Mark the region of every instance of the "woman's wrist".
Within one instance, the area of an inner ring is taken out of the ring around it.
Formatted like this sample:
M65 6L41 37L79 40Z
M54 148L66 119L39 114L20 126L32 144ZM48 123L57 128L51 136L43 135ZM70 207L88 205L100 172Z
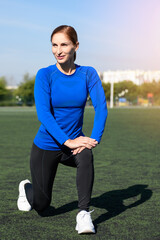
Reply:
M64 145L68 147L70 145L71 141L71 139L69 139L65 141L64 144Z

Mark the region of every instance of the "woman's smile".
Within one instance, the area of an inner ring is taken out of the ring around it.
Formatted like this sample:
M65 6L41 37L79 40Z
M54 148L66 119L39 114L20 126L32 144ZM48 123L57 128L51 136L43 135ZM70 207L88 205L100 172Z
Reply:
M58 60L62 60L65 56L57 56Z

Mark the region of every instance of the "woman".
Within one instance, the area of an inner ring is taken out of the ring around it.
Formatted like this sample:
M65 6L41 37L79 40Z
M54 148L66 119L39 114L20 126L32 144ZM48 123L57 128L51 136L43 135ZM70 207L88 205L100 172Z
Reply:
M60 163L77 168L77 175L76 179L78 195L78 202L79 212L76 218L77 224L76 229L79 233L95 233L95 231L89 211L89 207L94 177L94 172L92 150L99 143L103 133L107 116L107 109L105 97L101 82L97 73L94 68L81 66L75 64L76 55L79 45L77 34L74 28L66 25L58 26L53 32L51 36L52 50L57 62L56 64L39 70L36 76L34 93L38 118L41 123L39 130L34 140L31 153L30 165L32 178L32 186L29 180L21 181L19 185L19 197L17 203L19 210L25 211L29 211L33 208L39 212L43 211L51 204L52 188L58 164ZM82 131L84 109L87 98L89 92L95 111L94 124L91 137L85 137Z

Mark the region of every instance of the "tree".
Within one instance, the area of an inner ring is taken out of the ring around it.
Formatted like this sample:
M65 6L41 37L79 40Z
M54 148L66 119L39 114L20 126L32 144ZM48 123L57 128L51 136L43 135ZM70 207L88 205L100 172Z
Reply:
M106 83L102 82L102 84L105 94L107 102L108 101L110 101L110 83Z
M34 103L34 90L35 76L30 78L28 73L24 75L24 81L20 84L18 88L15 92L16 96L20 97L18 98L23 100L21 101L26 105L32 106Z
M124 97L128 100L126 101L132 102L136 101L138 94L138 86L131 81L126 81L128 80L120 82L114 84L114 97L117 97L118 98L120 94L124 92L124 95L121 97Z
M147 98L148 93L152 93L153 95L153 101L155 105L160 105L160 80L159 82L154 81L147 83L148 82L141 84L143 85L139 86L139 96L145 98Z
M139 88L139 95L142 97L147 98L147 94L149 93L153 93L155 95L153 96L159 95L160 91L160 80L159 82L153 81L154 82L147 83L147 82L142 84Z
M7 83L5 77L0 77L0 101L1 101L5 100L8 94L8 91L6 87Z

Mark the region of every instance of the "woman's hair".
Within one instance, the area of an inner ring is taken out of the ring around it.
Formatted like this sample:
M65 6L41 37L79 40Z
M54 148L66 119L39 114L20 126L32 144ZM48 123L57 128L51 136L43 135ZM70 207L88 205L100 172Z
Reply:
M50 41L52 42L53 35L57 33L62 33L66 34L66 35L73 44L76 45L77 41L78 43L78 38L77 33L73 27L66 25L62 25L60 26L53 30L53 31L51 35ZM74 61L76 58L76 51L74 54Z

